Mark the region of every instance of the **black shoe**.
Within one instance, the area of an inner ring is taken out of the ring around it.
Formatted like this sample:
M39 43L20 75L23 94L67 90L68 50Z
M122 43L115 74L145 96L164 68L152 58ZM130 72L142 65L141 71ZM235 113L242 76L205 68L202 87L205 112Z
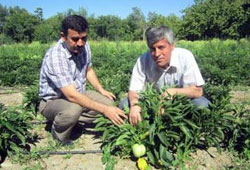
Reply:
M73 141L69 139L65 140L60 140L58 136L56 134L54 130L52 128L51 133L53 138L57 140L60 144L64 146L68 146L73 145Z

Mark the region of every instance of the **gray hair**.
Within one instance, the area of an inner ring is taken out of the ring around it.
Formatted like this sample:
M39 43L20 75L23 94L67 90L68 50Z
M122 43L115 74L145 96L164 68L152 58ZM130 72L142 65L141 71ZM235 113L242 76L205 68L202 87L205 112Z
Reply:
M173 32L169 27L165 26L162 26L158 27L151 27L146 30L146 35L147 43L149 48L153 46L153 44L160 40L165 39L167 40L169 44L173 44L174 42L174 34Z

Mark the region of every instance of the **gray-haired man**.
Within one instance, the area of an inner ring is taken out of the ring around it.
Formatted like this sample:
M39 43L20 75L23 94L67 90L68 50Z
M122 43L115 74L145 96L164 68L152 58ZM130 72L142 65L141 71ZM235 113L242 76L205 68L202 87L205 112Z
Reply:
M194 104L199 106L208 107L209 101L203 96L203 89L202 87L205 83L203 79L197 64L193 55L190 51L182 48L175 48L174 41L174 36L173 31L169 28L165 26L156 27L147 29L146 34L147 42L149 49L149 51L139 57L134 67L130 83L128 98L129 99L130 107L129 120L132 125L136 125L141 119L141 114L140 116L141 108L137 104L139 100L139 92L144 90L147 83L153 83L155 88L159 89L165 86L176 86L176 88L167 88L165 95L183 94L191 98Z

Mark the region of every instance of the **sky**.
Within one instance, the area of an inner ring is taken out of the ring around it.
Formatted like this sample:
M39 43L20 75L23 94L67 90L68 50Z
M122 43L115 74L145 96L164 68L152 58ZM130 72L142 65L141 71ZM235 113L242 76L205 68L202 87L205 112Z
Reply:
M194 4L194 0L0 0L0 4L7 7L11 7L18 6L26 9L29 13L34 14L34 11L39 7L43 9L43 17L46 19L50 17L55 15L60 12L65 12L70 8L77 12L80 8L84 8L87 10L88 16L93 14L96 17L103 15L114 15L119 17L123 19L127 17L128 15L132 13L132 7L138 7L142 11L145 17L147 17L149 12L154 12L166 16L173 14L177 15L179 17L183 15L182 10Z

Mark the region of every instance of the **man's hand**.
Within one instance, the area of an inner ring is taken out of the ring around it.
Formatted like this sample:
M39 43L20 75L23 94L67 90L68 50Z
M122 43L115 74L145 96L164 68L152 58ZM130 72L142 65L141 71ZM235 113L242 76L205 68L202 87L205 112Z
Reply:
M121 109L118 108L113 106L108 106L107 109L104 110L103 114L112 121L113 124L118 125L124 124L123 118L127 119L128 118Z
M131 107L130 110L129 116L129 120L131 124L132 125L134 126L138 124L141 120L141 108L137 105L135 105Z
M176 88L169 88L163 93L163 97L169 97L170 94L170 99L173 95L177 94L177 92Z
M108 98L112 100L116 99L115 95L114 94L110 92L105 90L106 89L101 88L103 89L99 90L99 91L102 95L107 97Z

